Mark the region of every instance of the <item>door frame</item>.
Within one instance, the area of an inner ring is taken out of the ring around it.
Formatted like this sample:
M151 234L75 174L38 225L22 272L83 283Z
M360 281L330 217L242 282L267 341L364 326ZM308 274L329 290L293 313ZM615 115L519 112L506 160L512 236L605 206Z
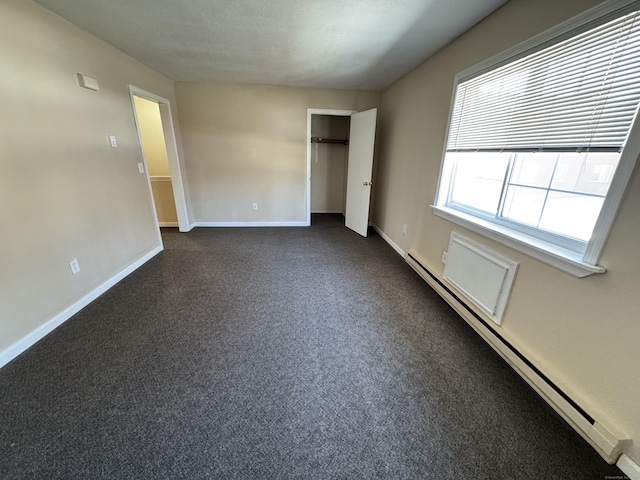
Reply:
M311 170L312 166L311 157L311 130L312 116L315 115L340 116L349 116L359 112L355 110L343 110L327 109L307 108L307 135L306 139L307 143L306 155L307 165L306 200L306 226L311 226Z
M160 229L157 216L147 161L144 152L137 113L134 100L134 96L157 102L159 107L163 131L168 160L169 168L177 215L178 219L179 231L186 232L190 230L191 226L189 220L180 161L172 116L170 101L164 98L129 84L130 99L132 106L139 144L144 163L145 171L156 223L159 232Z

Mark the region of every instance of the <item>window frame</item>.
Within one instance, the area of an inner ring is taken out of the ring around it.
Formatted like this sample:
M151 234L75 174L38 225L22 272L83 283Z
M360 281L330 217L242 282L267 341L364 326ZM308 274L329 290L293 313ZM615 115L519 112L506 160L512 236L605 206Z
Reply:
M541 234L529 235L526 228L511 228L508 223L475 215L468 211L447 206L453 166L445 158L458 87L460 83L495 69L603 24L640 8L640 0L609 0L569 20L503 52L457 74L454 79L451 102L435 200L432 208L435 215L462 226L551 265L576 277L582 277L597 273L604 273L607 269L598 263L622 200L625 191L640 155L640 114L636 114L620 157L619 163L606 196L591 238L587 243L583 252L559 239L565 237Z

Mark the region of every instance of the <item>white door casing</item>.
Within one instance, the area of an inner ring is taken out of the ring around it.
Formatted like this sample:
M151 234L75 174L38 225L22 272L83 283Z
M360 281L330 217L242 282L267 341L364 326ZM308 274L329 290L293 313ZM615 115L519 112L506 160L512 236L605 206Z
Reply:
M193 226L189 222L186 198L175 133L173 126L173 122L170 102L166 99L129 84L130 98L142 157L144 162L150 196L150 200L152 204L159 238L161 243L160 229L157 218L147 163L142 145L142 138L140 134L140 127L134 101L134 96L138 96L158 103L159 107L165 140L174 197L176 205L176 210L179 226L179 231L184 232L190 231Z
M368 229L370 201L372 185L371 181L374 149L377 109L369 110L351 115L348 164L345 221L345 225L349 228L366 238Z

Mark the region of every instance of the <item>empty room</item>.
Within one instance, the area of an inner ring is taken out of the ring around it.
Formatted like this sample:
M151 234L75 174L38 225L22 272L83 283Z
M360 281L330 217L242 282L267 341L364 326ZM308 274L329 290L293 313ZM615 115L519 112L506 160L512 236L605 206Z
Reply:
M0 219L0 479L373 479L640 479L640 254L640 179L637 166L640 149L640 0L401 0L238 1L4 0L0 1Z

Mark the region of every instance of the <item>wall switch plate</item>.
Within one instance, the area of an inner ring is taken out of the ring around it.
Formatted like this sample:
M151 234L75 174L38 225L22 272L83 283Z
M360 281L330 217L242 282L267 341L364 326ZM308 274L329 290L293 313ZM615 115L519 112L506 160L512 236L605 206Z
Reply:
M402 228L402 233L405 234L406 234L407 230L407 226L405 223Z
M117 148L117 142L116 137L112 135L108 135L108 138L110 146L114 148Z
M80 269L79 264L77 258L74 258L69 264L72 274L75 275L80 272Z
M139 173L143 174L145 171L144 164L141 162L140 162L137 164L138 166Z
M257 203L253 203L252 208L253 206L253 210L258 210L258 205Z
M447 252L445 251L443 251L442 256L442 263L445 264L446 264L447 258Z

